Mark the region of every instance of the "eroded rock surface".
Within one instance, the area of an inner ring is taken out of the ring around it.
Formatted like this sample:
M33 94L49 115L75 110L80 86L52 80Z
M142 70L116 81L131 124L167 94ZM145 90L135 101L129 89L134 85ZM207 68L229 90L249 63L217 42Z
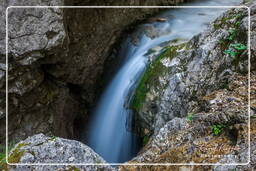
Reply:
M77 141L64 139L55 137L48 137L42 134L37 134L22 141L17 144L10 153L8 158L9 163L77 163L84 164L88 163L95 164L99 163L106 164L106 162L97 154L91 149L85 145ZM5 165L6 170L28 171L33 170L43 171L48 170L82 170L86 171L97 170L102 170L111 171L115 169L110 166L66 166L9 166Z
M158 58L157 62L150 65L152 70L161 68L160 74L154 75L154 79L147 82L148 90L144 101L140 107L135 109L140 112L141 121L147 123L141 133L147 135L150 129L150 124L154 123L153 129L153 135L137 157L127 163L220 163L247 163L249 154L248 143L249 139L248 128L249 117L250 119L250 134L251 156L249 164L237 166L234 165L226 166L124 166L118 169L123 170L203 170L213 170L217 171L226 170L256 170L255 154L256 150L255 138L256 122L255 116L256 112L255 103L256 96L255 67L253 62L256 58L255 51L255 34L256 30L255 23L255 2L246 4L251 7L252 14L251 59L252 64L250 81L251 89L251 106L248 110L248 58L246 49L240 53L239 60L235 62L233 57L222 52L239 43L246 45L246 35L236 32L236 35L231 38L232 32L230 28L238 28L246 34L248 19L247 15L242 15L241 10L235 11L232 10L226 13L214 22L207 31L195 37L187 43L171 47ZM234 23L239 23L239 27L235 27Z
M195 37L187 43L170 47L154 67L159 65L162 70L157 70L157 75L152 78L153 84L148 83L148 91L142 106L139 110L140 132L146 136L154 134L142 151L129 163L151 162L173 163L186 162L247 162L248 143L247 86L247 53L245 49L239 55L239 61L234 60L230 55L223 52L232 49L231 44L241 43L246 45L247 33L247 22L246 9L227 12L209 27L207 31ZM123 28L132 23L128 22L122 25L117 24L132 11L119 11L116 15L120 15L119 21L109 17L98 18L90 22L100 24L96 29L83 32L88 21L80 21L84 23L79 25L80 19L86 12L56 10L44 11L51 14L46 16L31 10L19 11L20 19L30 18L35 27L32 27L36 33L43 27L43 23L52 24L51 30L44 29L35 35L26 29L26 23L19 23L24 35L20 36L17 31L12 32L15 39L9 42L14 45L10 50L10 71L9 124L10 137L20 139L39 132L43 132L49 135L53 134L65 137L74 136L73 124L77 115L85 115L95 96L94 86L102 73L104 63L113 44L121 33ZM14 162L92 162L96 163L105 161L86 146L78 142L55 137L48 137L41 134L29 138L17 144L10 154L10 159ZM142 167L119 167L120 170L230 170L249 170L255 167L255 145L256 140L255 103L255 66L252 62L251 129L251 148L252 162L245 166L195 166L191 167L183 166L161 167L146 166ZM112 170L112 167L54 166L23 166L14 167L4 165L12 170L94 170L99 169ZM4 47L1 42L0 75L1 97L4 97L5 57ZM255 13L255 5L251 5L252 9L252 61L255 61ZM4 99L0 98L0 124L1 136L4 136ZM90 33L96 32L100 35L107 34L100 29L111 20L114 26L109 28L108 37L104 37L104 43L101 38ZM87 15L111 16L114 12L97 10ZM81 5L88 3L101 5L102 1L68 1L72 4ZM62 1L43 1L42 4L62 5ZM4 41L4 29L0 26L0 41ZM14 44L22 42L28 40L22 46L24 51L22 51ZM232 28L237 29L237 35L232 39ZM116 4L120 1L105 2L108 6ZM42 39L42 44L37 44L33 41ZM130 5L138 3L143 4L138 2L129 1ZM88 106L81 105L81 101L86 102ZM0 7L4 9L9 4L5 4ZM4 26L4 21L1 17L0 23ZM138 19L128 16L134 21ZM37 2L31 1L32 6ZM213 130L218 127L216 134ZM21 1L20 6L26 3ZM146 10L147 14L153 13ZM14 17L13 24L16 22Z
M200 105L198 105L198 97L203 96L214 90L221 88L226 87L230 80L230 76L235 72L239 72L244 74L248 72L248 57L247 52L248 22L247 9L234 9L227 12L220 17L204 32L194 37L189 42L174 46L166 47L165 52L160 55L156 60L152 62L142 78L136 91L132 106L136 113L137 125L136 130L141 134L147 136L154 134L155 136L160 129L169 121L176 117L184 117L190 114L200 111ZM240 45L244 47L238 51L232 46ZM254 14L254 8L251 13ZM230 53L235 53L235 55Z
M229 79L233 80L229 84L227 89L222 89L214 91L205 96L200 98L202 103L209 107L209 111L203 111L194 114L190 117L180 118L176 117L170 121L163 127L160 130L157 135L153 137L136 158L130 161L130 163L248 163L248 97L248 77L241 75L235 74ZM246 166L221 166L211 167L217 170L239 169L241 170L255 167L255 152L256 148L254 140L256 136L255 132L256 128L255 109L254 110L255 100L252 100L251 119L251 164ZM253 73L251 80L251 99L255 99L256 85L255 83L256 77ZM222 126L219 133L214 132L214 128L218 125ZM199 168L203 169L205 167L196 167L195 165L194 169ZM176 166L170 168L177 169L180 167Z
M96 96L96 91L101 83L101 78L106 61L109 57L114 46L121 39L121 35L127 28L131 28L132 24L140 21L158 11L158 9L72 9L46 8L24 8L20 9L14 8L9 8L8 13L9 22L8 23L9 42L8 49L9 75L8 79L9 87L9 106L9 140L15 142L19 140L38 133L44 133L47 135L54 135L69 138L77 138L81 124L86 120L88 111L94 103ZM3 144L5 137L5 73L6 69L5 62L5 9L9 6L22 6L27 5L34 6L38 5L47 6L78 5L83 6L98 5L174 5L184 0L165 0L150 2L142 0L140 1L109 1L107 2L99 0L95 1L69 0L46 0L18 1L0 1L1 14L0 21L0 94L0 144Z

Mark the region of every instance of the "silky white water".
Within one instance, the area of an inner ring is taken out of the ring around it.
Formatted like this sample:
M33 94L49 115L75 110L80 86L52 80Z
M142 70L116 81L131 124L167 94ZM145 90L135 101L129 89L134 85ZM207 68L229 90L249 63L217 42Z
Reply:
M145 69L148 60L146 56L144 56L148 51L150 49L164 42L176 39L189 39L193 36L204 30L210 22L214 20L218 16L227 9L197 9L170 9L157 16L166 18L167 22L161 23L154 22L152 23L148 23L138 26L138 30L128 37L123 43L118 56L123 59L122 64L107 87L106 87L97 104L96 107L91 115L93 116L89 124L89 128L86 128L88 135L84 138L88 145L108 162L113 163L119 163L127 161L136 155L139 149L138 139L135 135L128 131L127 125L129 124L130 111L127 108L127 99L131 92L134 88L137 81ZM201 6L218 5L238 5L239 0L206 0L204 1L196 1L185 5ZM136 39L136 45L131 43L132 37Z

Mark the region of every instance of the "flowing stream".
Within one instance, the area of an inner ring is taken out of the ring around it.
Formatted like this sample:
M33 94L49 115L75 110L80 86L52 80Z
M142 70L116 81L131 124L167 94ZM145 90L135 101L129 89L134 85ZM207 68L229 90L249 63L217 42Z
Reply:
M127 161L136 155L140 147L138 141L138 137L129 131L128 126L130 121L131 111L127 107L127 100L134 89L138 80L147 66L148 58L145 54L152 48L161 47L161 44L168 41L180 39L188 40L206 28L208 24L223 13L227 9L214 9L194 8L192 9L170 9L156 16L167 19L167 22L151 22L140 25L134 33L128 36L127 40L124 41L120 50L119 56L122 60L122 63L110 82L103 92L92 114L92 118L87 129L88 134L85 138L88 145L108 162L113 163L119 163ZM240 0L205 0L203 1L196 1L183 5L196 6L214 6L239 5Z

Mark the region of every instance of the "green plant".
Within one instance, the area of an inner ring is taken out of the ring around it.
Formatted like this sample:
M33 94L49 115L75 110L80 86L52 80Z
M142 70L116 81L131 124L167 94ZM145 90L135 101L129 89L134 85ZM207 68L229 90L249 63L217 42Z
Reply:
M231 41L235 39L233 38L235 38L237 34L237 30L233 28L232 28L228 30L229 34L230 35L226 38Z
M224 51L224 53L230 55L233 59L232 63L236 66L234 67L237 67L239 63L240 59L240 55L241 55L243 51L247 49L247 46L243 44L239 43L234 43L236 44L230 44L229 49Z
M0 170L1 168L2 170L1 166L5 164L6 162L6 146L4 145L0 145ZM8 146L8 151L9 151L14 147L15 143L14 142L10 142Z
M191 122L193 121L193 117L194 113L189 113L186 118L186 121L187 119L190 123Z
M57 137L56 136L52 136L50 139L51 141L55 141Z
M225 50L224 53L229 55L234 58L236 57L237 54L238 53L232 50Z
M4 161L6 157L6 154L4 153L0 153L0 163Z
M247 46L243 44L239 43L235 43L237 44L231 44L230 46L237 50L242 51L247 49Z
M225 126L221 124L216 124L212 125L212 131L215 136L216 134L216 136L221 134L222 130Z
M235 24L236 26L240 26L241 24L240 20L239 22L238 20Z
M150 138L149 139L149 135L148 137L147 135L143 137L143 146L145 146L148 142Z

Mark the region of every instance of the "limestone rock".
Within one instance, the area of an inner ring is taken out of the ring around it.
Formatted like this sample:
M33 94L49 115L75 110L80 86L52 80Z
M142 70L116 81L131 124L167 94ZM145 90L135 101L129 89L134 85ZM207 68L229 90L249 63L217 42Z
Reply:
M230 80L230 76L235 72L248 73L248 57L246 49L238 59L234 59L224 51L231 49L232 44L236 44L240 43L245 45L247 44L248 30L248 24L247 9L234 9L225 13L209 26L207 30L195 36L189 42L178 45L170 46L168 50L162 54L162 59L160 60L161 64L154 64L154 60L151 64L153 72L158 73L155 77L151 76L149 80L145 82L147 89L148 89L144 101L140 101L140 108L136 110L135 116L138 124L135 130L143 134L144 129L150 130L151 135L156 135L160 129L162 127L169 121L176 117L184 117L191 113L196 112L201 109L195 106L198 102L198 97L203 96L214 90L225 87ZM236 35L232 40L228 40L230 36L231 29L235 29ZM252 52L255 50L253 45L252 47ZM253 56L252 61L256 58ZM255 18L254 14L251 18ZM254 34L255 30L251 33ZM162 65L160 66L154 66L155 65Z
M42 134L38 134L28 138L25 140L18 143L11 151L9 155L9 163L34 163L32 164L40 163L72 163L89 164L87 163L95 164L99 163L106 164L106 162L97 154L91 149L85 145L79 142L73 140L69 140L55 137L48 137ZM35 170L39 170L43 171L48 170L82 170L86 171L97 170L105 170L110 171L115 169L108 165L106 166L67 166L63 165L57 166L12 166L8 165L7 168L10 170L18 171L22 170L26 171Z
M248 87L247 76L239 75L236 74L231 77L231 81L229 84L229 89L222 89L211 92L210 94L201 98L202 102L206 104L209 108L209 111L203 111L194 114L189 118L175 118L165 124L165 126L160 129L157 135L152 137L148 143L138 155L127 163L215 163L219 164L228 163L247 163L248 161L248 110ZM199 166L187 167L187 169L194 170L204 170L210 169L218 171L221 170L230 170L235 169L240 171L255 168L255 152L256 148L255 144L256 132L256 128L255 109L251 108L251 125L250 129L251 143L251 162L249 165L233 166L213 166L209 167L205 166ZM256 76L252 74L251 81L251 99L255 99L256 86L255 82ZM122 170L140 168L141 170L154 169L154 167L125 166L119 168ZM171 169L176 170L181 169L181 166L173 166L169 167L161 166L155 168L156 170L167 169ZM214 133L214 125L221 125L223 126L218 134ZM255 100L250 105L255 106Z
M9 95L9 140L14 141L26 138L30 135L41 133L69 138L79 137L80 122L85 122L88 117L87 112L94 104L102 75L106 67L106 64L116 42L121 40L121 36L133 23L138 22L160 10L156 9L86 9L37 8L36 8L8 8L8 34L9 40L8 51L9 73L8 71ZM5 11L8 6L50 6L77 5L82 6L99 5L174 5L184 0L164 0L151 2L143 0L141 1L128 1L122 0L106 1L98 0L94 1L84 0L11 0L11 1L0 1L0 94L1 98L0 103L0 144L3 144L5 137L5 71L6 73L5 58L6 53L5 44ZM115 57L110 63L116 60Z

